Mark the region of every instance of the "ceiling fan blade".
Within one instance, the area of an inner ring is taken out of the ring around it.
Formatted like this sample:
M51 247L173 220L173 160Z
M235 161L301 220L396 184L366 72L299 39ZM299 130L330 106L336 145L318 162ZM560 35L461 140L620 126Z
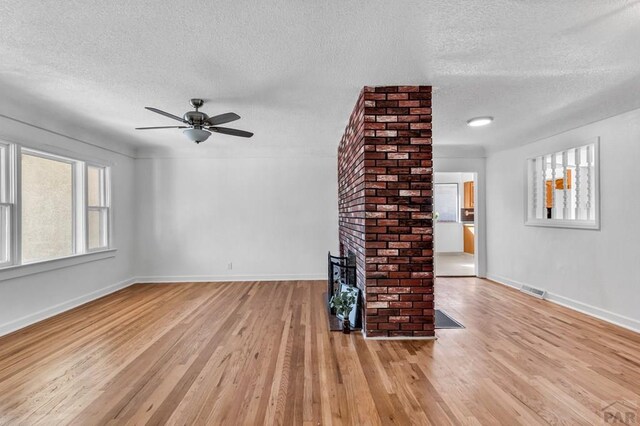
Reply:
M223 124L237 120L241 118L240 116L232 112L222 114L211 117L205 121L210 125L216 125Z
M151 107L145 107L145 109L173 119L182 122L186 123L186 121L182 118L164 111Z
M162 126L158 127L139 127L134 129L139 130L159 129L168 129L179 128L177 129L184 128L188 128L188 126Z
M207 129L213 132L230 135L249 138L253 136L253 133L241 130L231 128L221 127L211 127Z

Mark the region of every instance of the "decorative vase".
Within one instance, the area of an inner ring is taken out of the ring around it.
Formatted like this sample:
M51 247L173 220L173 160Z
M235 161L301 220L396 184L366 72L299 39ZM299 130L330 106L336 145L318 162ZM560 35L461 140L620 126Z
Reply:
M344 318L343 321L343 325L342 330L344 334L349 334L350 332L350 322L348 318Z

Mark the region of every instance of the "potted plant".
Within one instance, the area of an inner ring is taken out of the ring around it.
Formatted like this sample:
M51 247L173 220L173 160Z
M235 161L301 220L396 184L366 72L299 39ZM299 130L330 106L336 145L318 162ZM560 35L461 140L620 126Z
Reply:
M344 291L333 296L330 301L330 306L336 310L336 315L342 316L343 322L343 333L348 334L350 333L350 324L349 315L356 301L356 298L353 291Z

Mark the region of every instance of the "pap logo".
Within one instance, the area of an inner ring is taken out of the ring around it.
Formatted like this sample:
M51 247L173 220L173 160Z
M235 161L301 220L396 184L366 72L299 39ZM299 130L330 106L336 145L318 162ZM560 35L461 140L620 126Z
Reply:
M633 425L640 424L640 418L638 414L638 406L632 402L620 400L610 403L600 410L604 421L606 424Z

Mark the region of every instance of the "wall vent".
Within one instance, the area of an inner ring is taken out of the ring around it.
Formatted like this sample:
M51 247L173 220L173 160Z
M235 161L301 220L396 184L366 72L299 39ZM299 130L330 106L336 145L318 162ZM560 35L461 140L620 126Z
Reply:
M523 284L519 290L523 292L531 295L540 299L544 299L546 295L546 291L529 286Z

